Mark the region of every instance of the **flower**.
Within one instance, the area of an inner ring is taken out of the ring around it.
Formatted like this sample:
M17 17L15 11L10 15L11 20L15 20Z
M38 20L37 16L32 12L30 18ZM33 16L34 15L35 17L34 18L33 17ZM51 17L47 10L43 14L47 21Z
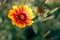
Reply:
M26 26L30 26L35 22L32 20L34 17L34 15L32 11L31 7L30 7L26 5L22 5L18 6L12 6L12 8L13 9L9 10L8 19L9 17L12 21L12 24L15 25L20 28L24 28Z
M37 10L38 13L43 13L44 9L42 7L38 7Z

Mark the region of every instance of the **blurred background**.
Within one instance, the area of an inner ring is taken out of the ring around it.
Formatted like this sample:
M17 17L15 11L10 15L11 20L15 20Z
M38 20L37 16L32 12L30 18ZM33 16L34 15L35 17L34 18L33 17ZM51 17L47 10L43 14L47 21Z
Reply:
M0 40L60 40L60 0L0 0ZM13 5L19 5L26 4L27 2L27 5L31 7L33 10L35 17L33 20L36 22L31 26L30 27L26 27L22 29L19 28L14 25L12 25L11 20L7 17L8 13L8 12L11 8Z

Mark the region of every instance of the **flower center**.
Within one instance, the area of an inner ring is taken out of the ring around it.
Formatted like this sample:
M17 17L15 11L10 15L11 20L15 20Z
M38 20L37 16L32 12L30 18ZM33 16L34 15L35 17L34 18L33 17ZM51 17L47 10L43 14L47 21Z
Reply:
M20 19L23 20L24 18L24 16L22 15L20 15Z
M21 15L17 15L17 20L24 21L28 18L27 17L26 14L19 14Z
M17 16L17 19L20 20L24 20L25 16L24 18L24 15Z

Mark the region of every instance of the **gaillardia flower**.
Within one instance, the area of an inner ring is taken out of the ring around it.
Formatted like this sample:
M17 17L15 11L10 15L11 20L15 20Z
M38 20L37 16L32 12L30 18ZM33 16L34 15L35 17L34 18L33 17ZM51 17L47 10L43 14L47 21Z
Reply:
M26 5L21 5L23 6L19 5L21 6L12 6L12 8L13 9L9 10L8 19L9 17L12 21L12 24L15 25L20 28L24 28L26 26L30 26L35 22L32 20L34 17L34 15L32 11L31 7L30 7Z

